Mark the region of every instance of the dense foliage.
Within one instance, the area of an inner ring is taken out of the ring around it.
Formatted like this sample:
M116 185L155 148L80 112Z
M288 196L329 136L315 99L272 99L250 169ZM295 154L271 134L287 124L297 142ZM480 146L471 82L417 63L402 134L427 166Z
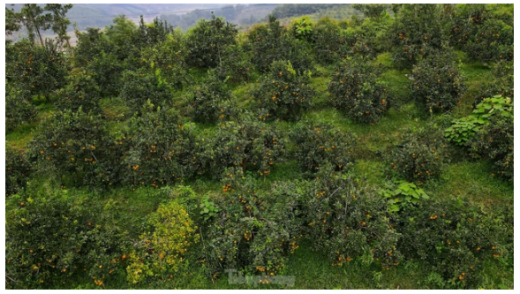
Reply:
M119 182L119 161L121 150L120 145L111 140L102 118L96 114L88 114L79 109L78 112L66 111L55 114L46 128L39 132L29 144L29 153L32 164L37 164L39 172L56 175L63 187L69 185L85 185L95 187L112 185Z
M394 171L401 177L410 182L414 182L419 185L423 185L427 181L439 176L448 158L446 145L447 143L439 132L428 128L420 130L417 134L411 132L405 135L398 144L387 157L387 163L392 171Z
M511 248L506 245L510 242L512 235L510 219L510 215L502 215L484 210L477 205L454 198L440 200L431 200L424 203L415 208L404 211L399 219L398 230L403 234L398 246L399 250L409 257L425 261L432 266L433 272L441 276L441 284L435 287L474 287L481 278L484 267L483 261L486 257L507 260Z
M6 264L7 288L47 288L53 285L70 286L70 279L79 274L86 274L93 280L95 284L101 286L107 278L124 265L129 244L127 240L127 233L117 224L111 221L110 212L94 200L82 200L74 198L75 194L54 192L44 195L36 195L32 193L25 193L10 197L7 203L6 228Z
M300 232L301 216L302 212L298 198L297 188L294 184L286 183L273 184L267 193L260 193L248 179L241 180L243 174L239 171L235 173L229 173L224 182L229 189L224 189L223 194L216 199L216 207L220 208L219 212L205 222L206 226L204 234L205 243L204 256L210 272L214 278L225 270L230 269L272 276L283 270L287 263L289 255L297 249L302 236Z
M255 91L254 95L257 99L259 108L261 112L260 119L264 120L268 119L296 120L301 117L302 113L310 107L312 98L315 94L315 90L309 85L310 79L309 74L298 74L293 68L291 63L286 61L276 61L271 64L269 72L261 79L259 88Z
M353 151L357 138L353 134L340 131L329 124L307 124L295 130L292 136L297 148L295 156L298 160L303 172L308 172L313 173L319 171L322 167L329 164L333 166L335 170L342 171L347 171L354 163Z
M145 280L150 277L157 279L166 279L180 270L185 263L183 257L193 242L197 242L199 237L196 231L197 227L193 225L193 221L190 218L185 208L177 203L173 201L169 203L160 205L155 213L150 215L148 222L153 231L143 233L137 246L137 251L131 254L130 263L127 268L127 279L132 284L137 284Z
M272 166L283 156L284 148L284 140L276 129L262 122L249 118L245 118L236 122L229 121L222 123L218 130L210 137L205 149L204 157L209 163L209 169L213 177L220 178L223 174L226 168L240 168L244 174L247 170L257 171L261 176L265 176L269 174Z
M346 112L349 117L354 120L366 123L371 123L376 122L383 113L389 108L390 100L387 94L386 86L380 83L377 83L378 71L371 63L356 59L340 64L342 65L336 68L329 85L329 91L333 106Z
M221 64L223 52L227 46L234 45L236 44L236 37L237 31L234 25L219 17L218 18L213 15L211 21L202 20L192 29L187 37L186 46L189 49L187 59L190 65L205 68L214 67Z
M390 226L387 201L374 190L361 184L344 174L335 172L333 166L328 165L323 167L317 175L316 179L307 188L304 199L306 215L306 228L315 248L325 252L332 261L332 266L339 266L358 259L365 264L375 263L385 268L398 265L401 259L401 255L396 247L400 234Z
M453 59L449 54L434 54L417 63L412 69L413 77L410 87L415 100L422 108L431 112L438 112L447 111L455 107L460 102L461 96L464 90L464 86L460 72Z

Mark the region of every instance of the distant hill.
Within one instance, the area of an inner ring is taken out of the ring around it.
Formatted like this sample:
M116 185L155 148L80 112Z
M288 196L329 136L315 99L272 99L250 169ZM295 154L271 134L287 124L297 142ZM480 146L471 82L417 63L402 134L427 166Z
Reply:
M239 5L226 5L219 8L198 8L183 15L173 14L162 14L159 18L166 21L174 27L185 30L194 25L200 19L211 19L211 14L213 11L216 17L223 17L228 21L238 24L245 25L250 25L255 23L264 18L276 8L279 4L257 4L243 5L237 4Z
M325 15L338 19L348 18L353 14L360 14L351 8L350 4L235 4L115 4L74 4L72 8L67 15L72 23L76 23L79 30L83 31L89 27L103 28L111 24L115 16L123 14L137 23L141 14L146 22L150 22L156 17L167 22L174 27L185 30L193 26L200 19L210 19L212 11L217 16L239 25L238 29L243 30L258 22L265 22L268 15L272 13L284 23L288 22L293 17L297 17L301 15L309 15L316 20ZM8 39L16 41L26 36L26 31L23 29ZM21 10L23 4L6 4L6 7L14 8L16 12ZM76 43L72 24L69 29L72 44ZM44 37L53 37L53 31L43 31Z
M120 14L124 14L136 22L139 20L139 16L142 14L146 22L150 22L154 18L162 14L185 14L196 9L217 9L225 5L222 4L74 4L67 14L72 24L76 23L79 30L84 30L88 27L95 27L102 28L112 23L113 18ZM15 41L26 36L26 32L23 28L20 32L8 38ZM14 8L15 11L20 11L23 4L6 4L6 8ZM50 36L54 33L51 31L45 31L43 36ZM73 27L71 24L68 29L72 34ZM44 4L39 5L44 6Z

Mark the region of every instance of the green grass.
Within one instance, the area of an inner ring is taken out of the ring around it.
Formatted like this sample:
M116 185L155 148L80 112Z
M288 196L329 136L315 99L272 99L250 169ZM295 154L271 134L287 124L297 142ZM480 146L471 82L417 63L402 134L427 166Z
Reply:
M463 162L452 164L444 169L440 179L436 182L431 183L427 185L426 190L429 195L435 195L435 197L444 197L461 196L474 201L488 205L494 203L513 203L514 195L514 189L513 184L497 177L493 174L489 165L487 162L471 162L463 161Z
M124 120L128 117L130 110L126 105L123 100L117 97L111 98L100 99L100 106L102 109L103 113L109 121L120 120L118 121Z

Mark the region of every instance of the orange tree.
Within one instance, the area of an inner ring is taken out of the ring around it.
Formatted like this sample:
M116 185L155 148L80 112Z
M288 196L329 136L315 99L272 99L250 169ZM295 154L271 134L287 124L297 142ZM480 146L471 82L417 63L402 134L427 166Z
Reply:
M241 168L244 173L249 170L256 171L262 176L269 175L271 168L283 155L285 142L277 130L266 124L250 118L244 118L236 122L228 121L221 124L218 130L211 135L205 144L204 153L205 161L210 163L208 167L213 177L220 178L226 168Z
M214 199L215 206L219 210L203 222L203 256L208 269L208 273L214 278L227 269L234 269L241 272L263 274L268 276L273 276L283 270L287 263L289 255L293 253L299 247L301 235L301 217L302 213L299 186L294 183L281 182L272 184L268 191L261 193L249 176L244 179L244 175L240 169L234 168L227 170L227 175L224 181L223 193ZM267 283L264 278L258 283Z
M128 70L123 73L122 82L122 87L120 96L125 102L132 112L132 113L141 111L149 99L153 105L171 104L171 87L160 77L153 73L149 74L144 68L137 71L132 71Z
M456 106L459 102L462 94L465 90L465 85L463 84L462 77L456 64L455 63L451 54L434 54L419 62L413 67L412 74L412 78L410 88L415 101L423 110L433 112L444 112L449 110Z
M329 64L335 61L339 58L339 54L340 46L346 40L340 35L341 29L336 20L332 19L329 17L322 17L316 24L314 28L314 33L312 36L312 42L317 61L325 64Z
M144 47L141 51L141 63L146 66L149 67L150 73L156 73L167 83L176 88L180 88L187 83L188 67L186 61L186 57L187 53L185 45L182 38L182 33L178 31L174 31L164 37L165 41L157 42L154 46Z
M115 53L102 51L99 55L95 55L85 68L86 71L94 74L93 77L99 87L102 97L111 97L120 95L122 85L121 76L125 68L124 64L118 59Z
M118 270L125 261L129 247L128 236L118 223L112 221L112 212L106 210L101 202L77 195L70 195L68 190L61 192L32 189L31 190L8 198L6 202L6 288L27 289L65 287L75 287L70 282L80 275L86 275L92 278L95 285L103 286L105 281L111 277L117 275Z
M402 4L396 19L389 30L391 44L394 47L392 55L396 66L402 68L410 68L420 60L437 51L442 50L443 44L447 42L447 37L442 26L440 14L440 9L438 5L424 4Z
M80 107L77 113L69 110L55 114L49 124L35 135L34 139L29 144L29 154L31 161L39 167L39 172L49 175L56 175L65 187L69 184L106 187L116 184L120 179L119 175L121 165L119 159L125 146L125 142L115 143L110 137L105 123L98 114L85 114Z
M43 47L33 44L26 40L22 40L13 44L10 43L6 44L6 82L18 84L29 91L31 95L42 95L46 97L55 90L61 88L65 83L65 78L67 74L67 61L63 54L52 41L48 40Z
M101 93L93 77L93 73L89 73L84 71L71 75L67 78L68 84L65 88L60 90L57 95L57 99L56 104L58 109L63 110L70 109L73 111L77 111L80 107L87 113L92 111L97 113L101 113L101 109L99 105L99 101L101 97Z
M369 19L364 19L361 23L353 25L342 31L341 34L339 52L340 56L344 58L348 56L359 56L365 59L374 59L379 53L391 50L391 49L388 43L388 32L394 20L385 13L382 17L377 20Z
M451 45L460 50L465 50L467 45L470 40L476 33L478 26L482 25L491 15L487 10L484 4L466 4L464 5L458 5L450 12L451 20L449 24L450 29L449 34L449 40Z
M291 62L287 61L276 61L271 64L269 72L263 77L258 88L253 93L258 102L258 107L261 111L261 115L273 119L292 120L296 120L300 118L304 111L310 107L311 99L315 96L315 91L310 85L310 79L308 74L298 74L293 68Z
M450 31L450 44L466 52L471 58L485 62L513 59L513 6L505 4L493 4L489 5L481 4L469 4L465 5L457 5L451 14Z
M231 92L227 88L224 82L221 81L217 75L216 70L210 71L207 79L203 85L191 90L187 98L188 100L188 113L193 117L195 121L213 123L219 120L221 121L236 117L237 113L231 100Z
M5 159L6 167L5 165L6 177L5 176L6 184L5 183L6 190L6 196L12 195L18 192L22 188L26 187L29 177L32 172L31 168L31 164L26 160L24 153L14 149L10 148L6 148Z
M35 107L30 101L30 91L26 89L22 89L19 85L18 87L10 83L6 83L6 93L5 100L6 112L5 121L6 131L9 132L13 130L18 126L26 122L32 121L37 115L38 111Z
M85 67L89 65L94 59L96 57L102 54L102 52L109 53L115 50L114 46L108 42L108 40L103 32L101 32L99 28L87 28L85 33L78 30L75 31L77 42L76 46L73 48L74 52L74 62L76 66L81 67Z
M514 118L512 112L508 115L494 115L489 118L489 123L480 128L466 143L472 153L476 156L484 159L488 159L492 162L494 173L511 181L513 180L514 176Z
M381 115L389 108L390 98L385 85L378 83L377 80L379 74L378 69L373 66L370 62L357 59L346 62L337 67L331 77L331 81L329 85L329 91L331 98L332 104L346 113L348 117L354 120L366 123L372 123L377 121Z
M314 248L326 253L334 266L340 266L349 262L359 260L365 264L377 264L386 269L398 265L401 260L401 254L396 248L400 235L391 225L389 220L388 203L375 189L368 187L344 173L336 171L334 166L326 163L317 174L316 179L304 185L304 196L302 196L303 210L305 214L305 225L303 230L308 233Z
M484 267L493 264L493 260L506 263L512 261L513 239L513 215L510 209L503 209L499 207L485 208L478 204L464 199L451 197L436 199L432 198L428 201L423 201L416 207L401 211L393 225L403 235L397 247L407 259L421 260L430 266L428 270L441 276L441 281L438 287L456 287L473 288L479 285L484 275Z
M484 62L503 60L513 60L514 50L514 40L513 27L500 20L491 19L486 21L482 26L479 26L475 34L474 39L469 41L465 49L469 57Z
M260 72L267 72L274 61L283 60L290 61L295 71L299 73L305 72L313 68L313 61L307 45L296 39L287 33L287 29L272 15L270 15L268 24L263 24L255 25L247 34L247 41L245 45L245 50L251 52L252 56L251 61Z
M407 181L416 183L421 186L427 181L438 177L448 160L448 151L446 147L447 143L439 130L431 128L419 129L415 134L412 130L408 131L399 142L387 156L386 160L390 171L396 173Z
M163 106L155 106L148 101L147 105L142 107L141 116L134 116L131 121L129 129L122 138L127 140L130 147L123 160L124 170L124 183L134 186L149 185L157 188L163 185L189 178L204 167L198 158L199 150L196 146L195 138L189 127L185 128L178 113L174 109Z
M317 124L305 123L304 125L294 130L291 136L296 144L297 149L294 155L296 159L305 173L314 173L318 171L327 164L331 164L338 171L346 171L354 164L354 159L352 155L354 146L357 140L354 134L343 132L335 128L329 123L323 123Z
M239 44L235 45L226 46L223 52L222 57L222 62L219 64L217 72L218 75L221 80L225 80L233 83L237 83L247 81L248 83L253 71L253 65L251 62L251 53L244 50L242 45Z
M235 25L225 20L221 17L216 17L212 12L212 19L208 21L204 19L199 20L195 26L188 33L186 37L186 48L188 48L187 62L191 65L202 68L208 68L215 67L222 63L222 56L225 49L228 46L236 44L236 36L238 32Z
M142 234L136 244L137 250L131 254L130 263L127 268L127 280L133 285L152 280L164 280L171 279L172 275L179 279L179 272L183 270L187 265L186 254L192 244L198 241L199 236L193 223L186 209L176 201L171 202L159 205L158 209L148 217L147 225L147 231Z

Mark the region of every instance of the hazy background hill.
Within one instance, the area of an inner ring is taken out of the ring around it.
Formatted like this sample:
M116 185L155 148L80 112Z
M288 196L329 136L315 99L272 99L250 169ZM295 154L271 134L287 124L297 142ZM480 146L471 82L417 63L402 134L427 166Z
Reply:
M152 21L156 17L167 22L174 27L186 30L193 26L200 19L210 19L212 11L217 16L221 16L238 25L238 30L245 30L255 23L266 21L268 15L272 13L284 23L297 16L307 15L316 20L323 16L327 15L332 18L341 19L349 18L352 14L362 14L352 8L350 4L229 4L74 4L72 9L67 14L71 22L69 28L70 42L75 45L75 35L72 30L74 22L80 31L84 31L88 27L103 28L111 24L113 19L118 15L124 14L130 19L137 23L141 14L147 23ZM6 38L16 41L27 36L23 27L19 32ZM23 4L6 4L6 8L12 8L16 11L20 11ZM54 37L53 31L44 31L43 35L50 38Z

